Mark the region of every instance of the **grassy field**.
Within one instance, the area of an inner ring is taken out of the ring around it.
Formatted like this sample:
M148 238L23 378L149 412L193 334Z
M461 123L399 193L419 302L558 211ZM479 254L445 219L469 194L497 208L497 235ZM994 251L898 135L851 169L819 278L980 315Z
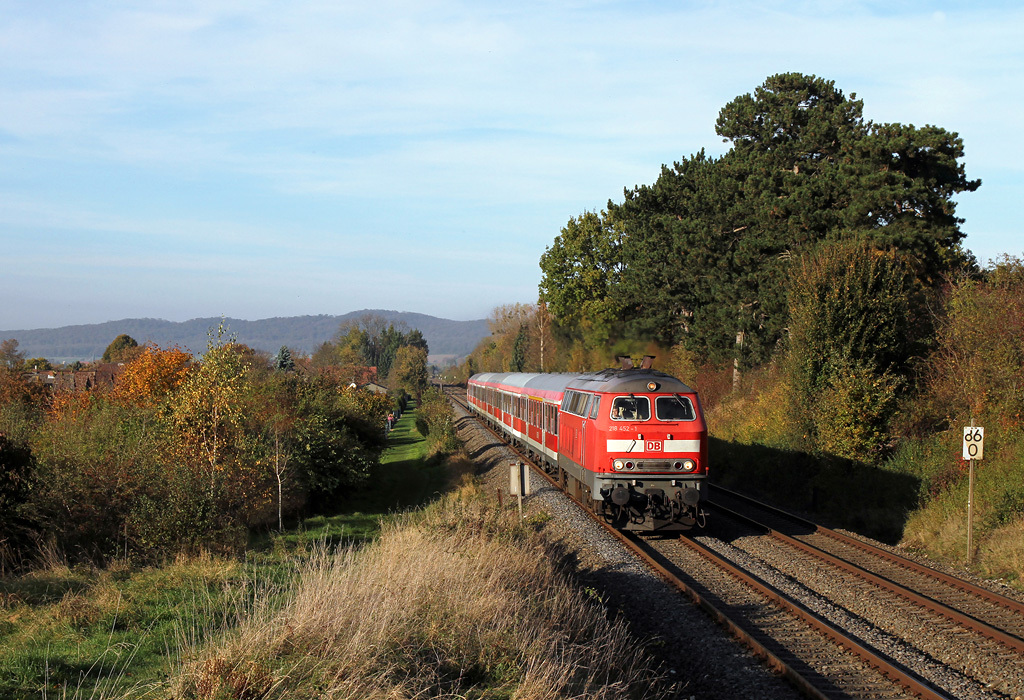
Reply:
M309 550L343 544L361 544L378 538L382 523L398 517L398 513L434 498L445 489L447 472L441 461L426 459L424 438L416 431L416 411L408 411L399 421L374 476L372 485L354 504L340 504L337 513L308 518L283 533L265 533L255 536L250 550L242 561L207 556L185 557L160 567L135 567L121 561L103 569L82 566L68 567L56 555L27 575L0 580L0 697L16 700L45 697L78 697L117 696L128 688L156 685L184 660L182 650L193 649L236 625L239 611L250 609L254 599L272 605L284 595L282 586Z
M228 623L239 598L254 590L248 585L246 568L237 562L199 557L168 564L163 567L134 570L117 566L102 570L54 564L0 585L3 603L0 627L0 697L15 699L49 697L93 697L99 694L113 694L137 683L151 683L166 675L175 659L168 657L168 649L178 649L185 638L199 642Z

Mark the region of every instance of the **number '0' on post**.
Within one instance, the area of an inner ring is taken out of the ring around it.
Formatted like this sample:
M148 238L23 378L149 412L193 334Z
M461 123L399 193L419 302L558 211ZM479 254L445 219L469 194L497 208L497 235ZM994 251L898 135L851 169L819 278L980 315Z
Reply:
M963 428L963 459L968 460L979 460L983 458L984 435L984 428L975 426L971 426Z

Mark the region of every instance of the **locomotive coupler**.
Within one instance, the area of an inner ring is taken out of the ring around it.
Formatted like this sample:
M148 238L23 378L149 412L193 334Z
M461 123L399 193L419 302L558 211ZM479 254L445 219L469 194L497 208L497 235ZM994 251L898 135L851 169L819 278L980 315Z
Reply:
M632 486L621 483L617 483L612 488L602 488L600 492L603 497L618 506L628 506L641 512L648 506L649 498L646 494L636 491Z

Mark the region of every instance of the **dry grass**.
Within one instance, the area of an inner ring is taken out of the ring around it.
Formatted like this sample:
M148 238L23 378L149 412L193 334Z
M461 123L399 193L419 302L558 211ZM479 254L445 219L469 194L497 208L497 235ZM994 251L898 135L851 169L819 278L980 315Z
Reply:
M951 561L959 560L963 561L966 557L966 498L960 498L955 491L946 491L935 498L925 507L912 512L907 519L904 529L902 543L915 549L926 551L930 556Z
M476 464L463 450L447 457L445 464L448 484L452 486L462 486L467 485L471 482L476 470Z
M1004 579L1019 589L1024 587L1024 538L1024 522L1018 521L993 530L983 543L978 554L978 565L982 574L988 577Z
M623 627L606 621L605 614L552 564L539 539L474 495L471 485L448 497L422 514L386 527L378 541L359 550L317 551L296 575L289 603L277 611L256 609L232 637L185 666L174 682L174 698L257 700L288 697L353 698L513 698L518 699L654 697L659 681Z
M914 512L907 523L903 540L903 545L926 552L933 558L955 565L964 564L967 559L967 521L966 508L955 503L954 498L948 497L936 499L931 506ZM1018 520L1006 525L990 529L983 527L986 509L980 506L975 513L973 570L979 575L989 578L1001 579L1018 589L1024 588L1024 521Z

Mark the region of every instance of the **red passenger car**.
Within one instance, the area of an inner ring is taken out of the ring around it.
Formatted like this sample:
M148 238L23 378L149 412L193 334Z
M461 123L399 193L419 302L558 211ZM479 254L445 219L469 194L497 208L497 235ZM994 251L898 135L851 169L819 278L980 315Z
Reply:
M621 529L660 532L680 531L703 525L702 497L707 471L707 430L697 392L672 376L647 368L610 370L584 374L484 373L470 378L467 391L470 408L504 433L510 441L531 452L550 474L556 475L565 490Z

